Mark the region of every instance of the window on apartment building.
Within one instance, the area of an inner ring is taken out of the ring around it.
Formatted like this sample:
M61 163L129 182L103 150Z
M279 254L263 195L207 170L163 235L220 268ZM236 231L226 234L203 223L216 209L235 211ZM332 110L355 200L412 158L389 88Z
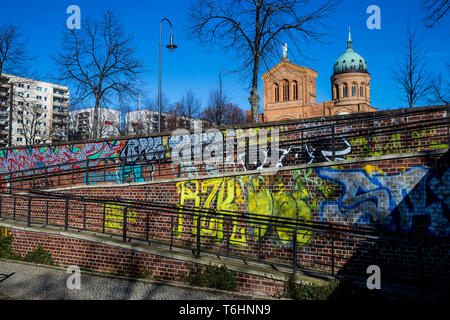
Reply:
M18 87L20 88L24 88L26 86L22 83L19 83Z
M24 95L24 93L23 92L19 92L18 95L19 97L23 97Z
M18 118L17 123L22 124L23 124L23 120L19 119Z
M44 88L40 87L37 87L37 91L42 92L42 89Z
M37 96L36 99L38 100L42 100L42 96Z
M18 137L17 140L17 142L23 142L23 138Z
M17 133L22 134L23 134L24 130L19 128L17 129Z

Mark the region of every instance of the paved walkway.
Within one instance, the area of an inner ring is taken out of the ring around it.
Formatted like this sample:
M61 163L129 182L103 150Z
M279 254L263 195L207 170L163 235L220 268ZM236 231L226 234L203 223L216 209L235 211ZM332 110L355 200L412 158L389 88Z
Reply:
M55 269L42 266L36 266L13 262L0 261L0 300L9 298L13 299L32 300L237 300L243 298L232 294L225 294L191 289L167 285L153 284L140 281L116 278L105 277L82 273L81 278L81 290L69 290L66 285L68 276L65 270Z

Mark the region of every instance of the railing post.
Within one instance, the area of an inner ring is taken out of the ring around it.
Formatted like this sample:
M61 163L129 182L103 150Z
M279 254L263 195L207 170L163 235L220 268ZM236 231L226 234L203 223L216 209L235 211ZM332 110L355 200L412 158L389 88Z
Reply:
M147 211L146 214L146 241L148 244L149 240L149 214L150 216L149 211Z
M31 225L31 203L32 199L30 197L28 200L28 204L27 219L27 226L30 227Z
M35 187L35 183L36 169L33 169L32 181L32 185L31 189L34 189Z
M196 257L199 258L200 258L200 254L201 240L200 235L201 237L201 216L202 215L198 214L197 219L197 244Z
M124 208L123 217L123 241L126 242L127 240L127 214L128 208L126 207Z
M9 180L9 193L12 194L12 175L10 175Z
M18 198L14 197L13 208L13 219L15 222L16 218L16 205L17 199Z
M293 234L293 272L294 276L296 275L297 265L297 228L295 228Z
M102 233L105 233L105 224L106 212L106 208L105 204L102 204Z
M48 224L49 218L49 202L47 199L46 204L46 226L48 226L49 222Z
M45 167L45 187L47 188L49 186L48 179L48 167Z
M0 197L0 219L2 216L2 209L3 197Z
M258 225L258 262L262 261L261 260L261 238L262 240L261 233L261 225Z
M86 212L87 214L86 204L84 204L83 215L83 230L86 230Z
M227 256L229 256L230 252L230 222L228 218L227 221L228 219L227 224L226 234L227 240L226 244Z
M69 222L68 218L69 208L69 199L66 199L65 204L65 228L66 232L68 230Z
M122 165L121 163L122 170L121 168L122 172L122 184L125 184L125 158L122 158Z
M173 222L174 218L172 214L171 219L171 223L170 230L171 228L170 235L170 250L172 250L174 242L173 235L173 230L174 220Z
M334 239L334 233L333 226L334 225L330 224L331 237L332 247L332 275L334 278L335 274L335 256Z
M90 185L89 167L89 160L86 160L86 185Z
M332 150L333 154L332 152L333 161L336 161L336 147L335 143L336 141L335 137L336 131L335 123L333 123L332 130Z

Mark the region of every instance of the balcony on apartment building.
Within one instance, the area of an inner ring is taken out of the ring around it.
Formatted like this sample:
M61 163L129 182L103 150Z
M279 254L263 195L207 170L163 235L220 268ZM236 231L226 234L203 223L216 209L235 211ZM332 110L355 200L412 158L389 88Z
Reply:
M55 98L59 98L67 100L69 99L69 91L67 90L55 89L54 87L53 91L53 95Z
M57 116L63 118L67 118L69 115L69 111L68 107L66 108L58 106L54 106L53 108L53 112L54 116Z

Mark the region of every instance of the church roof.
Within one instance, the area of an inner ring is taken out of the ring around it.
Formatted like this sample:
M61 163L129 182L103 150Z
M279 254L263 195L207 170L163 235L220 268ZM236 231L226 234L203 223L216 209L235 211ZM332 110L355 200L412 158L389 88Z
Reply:
M355 72L368 73L368 67L365 59L359 54L353 50L353 43L351 35L351 31L349 29L349 35L347 43L347 48L346 52L339 57L336 62L334 66L334 75L344 73L351 73Z
M288 70L295 73L306 74L306 73L313 74L317 76L318 72L310 68L300 66L291 62L286 59L282 59L282 61L275 66L264 74L263 73L262 77L264 81L268 79L272 76L276 77L277 75L282 73L283 69Z

